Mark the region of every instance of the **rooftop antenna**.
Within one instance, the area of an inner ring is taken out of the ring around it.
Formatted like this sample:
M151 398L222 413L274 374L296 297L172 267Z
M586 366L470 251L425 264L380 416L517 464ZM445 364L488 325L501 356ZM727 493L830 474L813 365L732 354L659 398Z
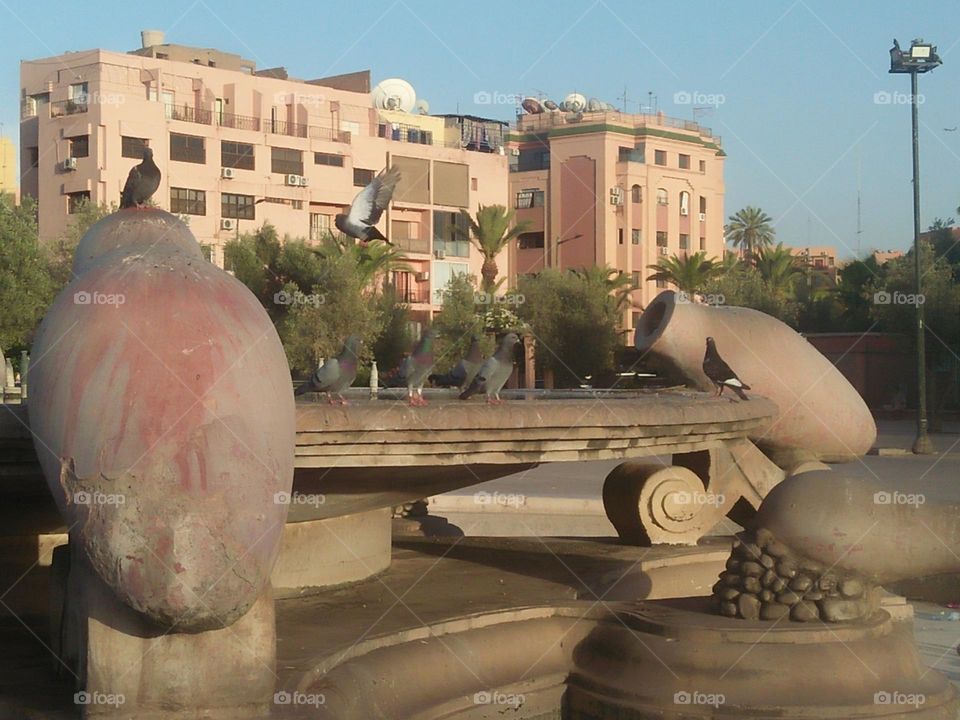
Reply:
M657 114L658 110L658 96L651 91L648 91L648 107L652 112L652 114Z
M858 142L857 149L857 203L856 234L857 260L861 259L862 218L861 189L862 191L861 180L861 162L862 158L861 147Z
M617 99L622 101L622 113L629 114L627 88L625 84L622 95L617 98Z

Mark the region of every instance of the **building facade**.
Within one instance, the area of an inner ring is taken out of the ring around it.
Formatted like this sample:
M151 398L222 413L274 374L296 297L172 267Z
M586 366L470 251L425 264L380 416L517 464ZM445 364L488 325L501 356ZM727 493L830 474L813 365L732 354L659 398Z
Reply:
M439 292L453 273L479 273L482 257L458 234L460 209L475 212L479 204L507 204L508 161L503 149L504 123L460 116L433 116L378 108L372 97L368 71L307 81L290 78L282 67L258 71L252 62L222 51L166 44L159 33L144 33L144 47L126 54L97 49L21 63L21 192L39 200L41 240L49 240L62 235L79 203L85 199L97 204L117 203L130 168L141 161L143 145L150 145L163 175L153 201L163 209L188 217L190 228L216 264L223 265L223 246L231 239L271 222L280 235L318 241L333 225L333 219L381 169L395 164L403 172L394 199L379 227L409 257L410 272L397 273L392 279L419 319L428 319L439 306ZM509 259L504 254L500 265L509 275Z
M807 247L789 247L791 254L799 260L807 267L831 279L832 283L836 283L839 266L837 259L837 249L833 246L811 246Z
M8 137L0 135L0 195L5 194L12 195L17 198L18 192L18 185L17 180L18 174L18 166L16 160L15 146L13 140Z
M642 309L665 287L646 279L658 257L690 254L703 250L708 257L723 258L724 153L718 137L696 123L656 114L629 114L607 109L592 112L542 112L519 115L506 144L510 160L510 204L530 227L513 249L511 265L518 274L534 273L545 267L564 269L600 264L625 272L633 281L631 304L623 319L623 330L632 330Z

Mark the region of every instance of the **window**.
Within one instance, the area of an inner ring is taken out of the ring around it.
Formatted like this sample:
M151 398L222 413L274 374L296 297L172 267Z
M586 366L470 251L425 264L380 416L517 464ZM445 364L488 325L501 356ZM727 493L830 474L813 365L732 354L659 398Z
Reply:
M89 135L83 135L68 138L68 146L69 144L68 156L72 158L81 158L88 157L89 153Z
M699 250L704 251L706 250L706 238L702 236L699 239Z
M542 230L538 232L526 232L518 235L518 249L532 249L543 248L545 245L545 234Z
M631 241L633 245L641 245L641 229L633 229L631 232Z
M632 285L634 289L640 288L642 280L640 271L632 271Z
M69 214L75 214L80 210L81 206L90 201L90 191L71 192L67 194L67 206Z
M68 99L78 104L87 104L88 98L88 82L82 82L69 85L68 92Z
M536 189L526 189L517 193L516 200L516 208L521 209L536 207L542 207L544 204L544 191Z
M689 250L689 234L680 233L679 238L679 246L681 250Z
M664 289L667 287L667 283L665 279L659 278L656 281L656 288L660 289Z
M357 187L364 187L370 183L375 178L375 173L373 170L358 168L354 168L353 173L353 185Z
M645 161L644 154L644 146L641 145L634 148L620 146L618 154L618 160L622 161L643 163Z
M623 246L624 242L624 229L622 228L618 228L618 244Z
M656 231L656 243L657 247L668 247L667 233L666 231Z
M199 215L206 215L206 206L205 191L192 189L171 187L170 212L176 214Z
M667 190L663 188L657 188L657 205L668 205L669 203Z
M699 163L699 172L704 173L706 172L706 161L704 160L700 160Z
M331 222L331 216L327 214L315 213L310 213L309 240L316 241L322 240L327 233L330 232Z
M221 166L229 168L251 170L255 170L255 153L253 145L239 142L221 141Z
M667 162L667 156L666 151L662 150L655 150L655 164L661 166L666 166Z
M188 162L202 164L206 162L205 153L205 142L203 137L171 133L170 138L170 159L176 161Z
M679 164L679 168L684 169L689 169L691 159L690 155L686 154L679 154L678 159Z
M342 155L329 153L315 152L314 155L314 163L317 165L321 165L337 167L344 167L344 158Z
M680 215L685 216L689 215L690 197L690 193L686 191L681 191L680 196Z
M433 248L435 252L443 252L445 256L462 257L469 257L470 245L468 238L469 228L466 220L459 212L439 211L433 211Z
M126 136L122 136L121 141L121 153L122 157L129 158L141 159L143 155L143 151L149 145L145 139Z
M516 171L526 171L548 169L550 166L550 155L549 150L538 149L521 149L518 157Z
M355 135L359 136L361 131L360 123L352 121L340 120L340 128L341 132L346 132Z
M27 148L28 159L30 168L38 168L39 162L39 148L36 146L32 146Z
M271 147L271 172L282 174L290 174L303 175L302 151L293 149L278 147Z
M699 211L702 215L706 213L707 205L707 199L703 196L699 196Z
M225 193L221 193L221 218L246 219L255 219L255 208L253 196Z
M633 203L640 203L642 200L642 187L638 184L634 184L631 189L631 198Z

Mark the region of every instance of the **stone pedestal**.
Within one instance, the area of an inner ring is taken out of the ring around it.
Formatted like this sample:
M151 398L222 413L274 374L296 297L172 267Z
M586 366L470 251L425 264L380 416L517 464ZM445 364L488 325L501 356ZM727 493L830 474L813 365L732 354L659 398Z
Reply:
M53 576L56 585L66 582L66 588L57 587L52 594L52 649L57 653L61 675L76 677L75 703L81 707L83 717L117 720L173 720L202 717L210 720L267 717L274 694L276 641L272 592L268 584L248 613L226 628L190 633L159 627L121 602L83 560L63 546L55 551Z

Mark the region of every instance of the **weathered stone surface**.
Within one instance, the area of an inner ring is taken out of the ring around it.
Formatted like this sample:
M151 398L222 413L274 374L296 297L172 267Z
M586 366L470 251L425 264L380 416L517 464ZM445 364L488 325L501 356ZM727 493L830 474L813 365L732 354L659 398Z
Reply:
M864 590L863 583L859 580L855 578L847 578L840 583L839 588L840 593L846 598L858 598L862 595Z
M810 589L813 584L813 582L809 576L803 575L798 575L791 580L788 585L790 589L799 593L803 593Z
M761 584L766 588L772 588L774 581L779 578L773 570L767 570L763 575L761 579Z
M748 576L743 579L742 586L745 591L756 594L761 591L762 587L758 578L753 576Z
M771 582L770 587L771 590L776 593L782 592L786 587L786 583L783 579L779 577L775 577Z
M778 594L776 597L778 602L783 604L792 606L800 601L800 596L792 591L788 590Z
M735 573L739 572L741 564L740 560L732 556L727 559L725 566L727 570Z
M765 553L760 556L760 563L763 567L767 569L771 569L775 567L776 561L774 557Z
M819 618L819 612L816 604L808 601L801 601L791 607L790 611L791 619L800 622L811 622Z
M819 604L823 619L829 622L840 622L857 620L863 616L865 612L865 606L861 601L845 600L838 598L825 598Z
M797 565L795 561L789 558L783 558L778 563L776 569L777 572L780 577L789 579L795 577L797 573Z
M721 600L727 601L731 601L736 600L739 595L741 594L740 591L735 588L729 587L724 587L719 591L718 595Z
M747 594L743 594L738 597L737 604L738 610L740 617L749 620L755 620L759 618L760 606L760 602L755 596Z
M726 585L731 586L737 587L741 585L742 580L742 576L732 573L724 573L723 581Z
M766 603L773 602L775 598L774 593L769 590L765 589L760 592L759 597L761 601Z
M775 541L768 544L765 549L766 553L776 558L781 558L789 554L789 550L782 542Z
M764 572L764 568L760 563L752 561L747 561L741 564L741 570L742 574L747 576L758 577L762 576Z
M737 604L733 602L722 602L719 606L719 610L720 614L729 617L736 617L738 611Z
M772 603L768 602L761 605L760 612L760 619L765 620L778 620L790 614L790 607L779 603Z

